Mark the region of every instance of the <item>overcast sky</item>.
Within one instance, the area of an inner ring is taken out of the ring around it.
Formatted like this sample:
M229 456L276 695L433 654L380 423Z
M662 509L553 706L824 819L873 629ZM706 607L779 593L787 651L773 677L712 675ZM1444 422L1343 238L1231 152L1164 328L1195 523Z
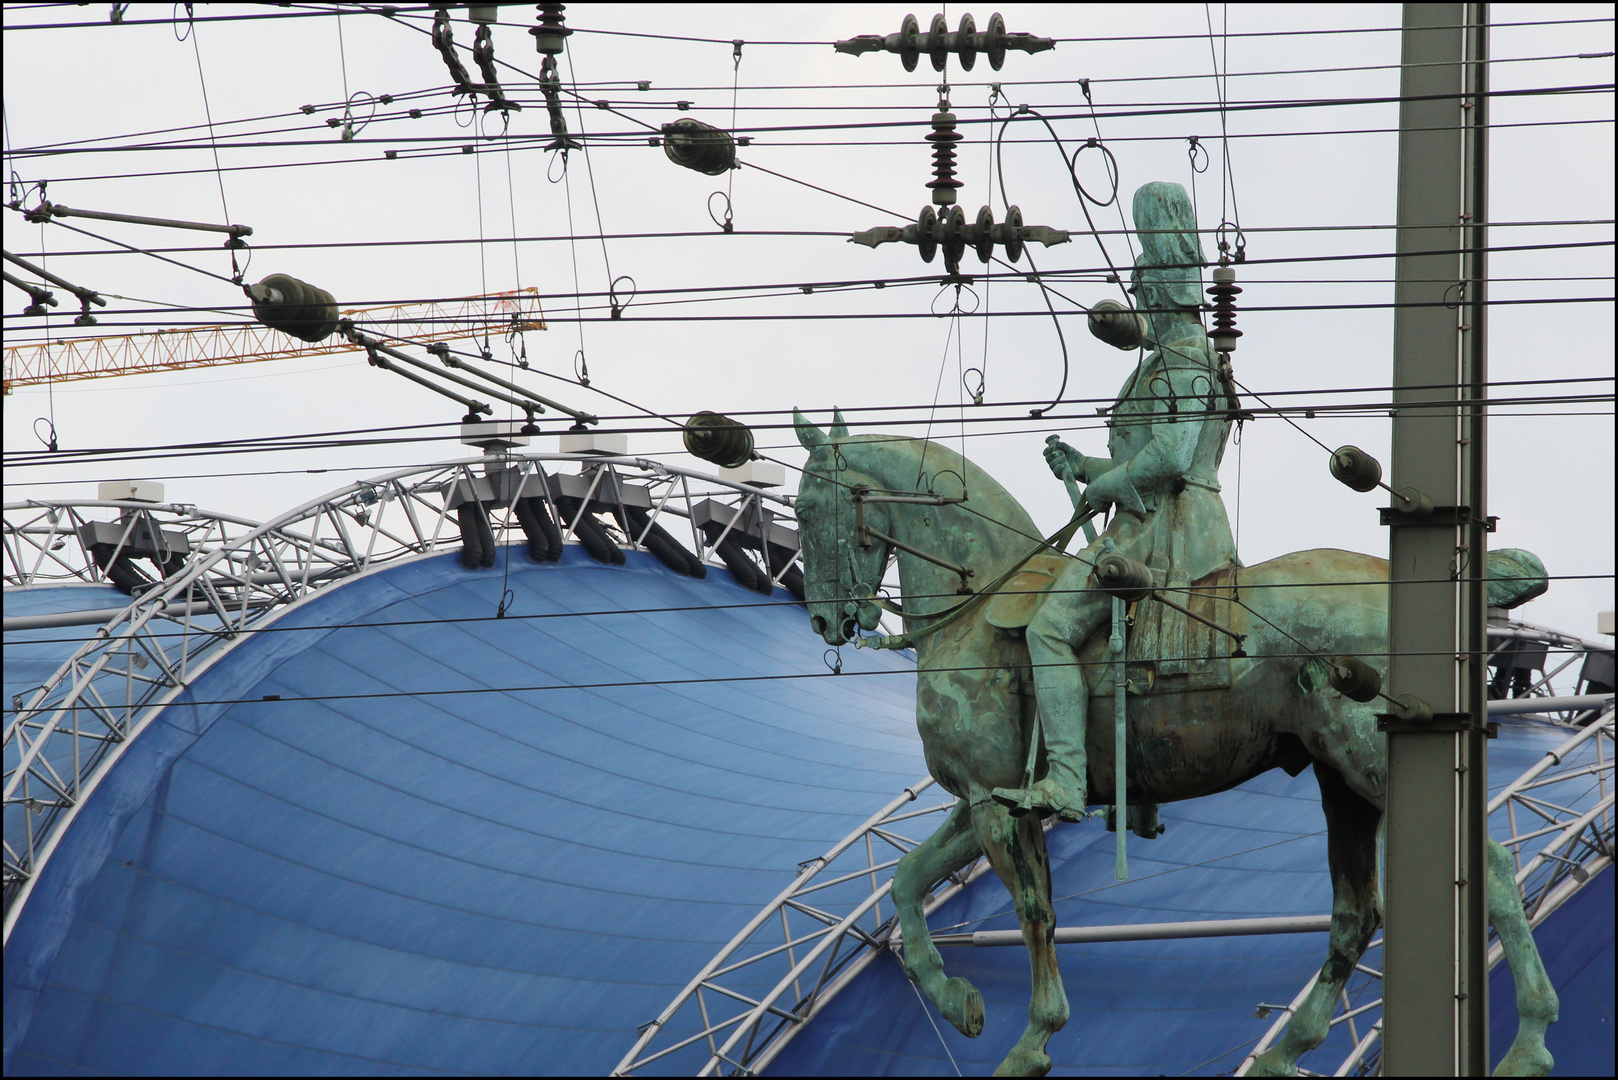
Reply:
M443 91L449 79L419 17L403 22L366 14L198 23L183 42L172 25L109 25L106 4L3 11L7 151L103 137L108 148L205 134L205 128L131 140L133 134L205 123L198 52L215 129L238 142L288 143L220 149L230 220L252 226L255 246L477 238L481 197L483 245L288 248L254 253L247 278L286 272L331 290L345 307L537 285L552 321L525 341L534 368L570 377L582 346L593 384L667 416L714 408L758 423L760 446L801 463L783 409L918 407L887 419L934 419L930 430L1000 479L1047 529L1066 519L1068 498L1039 458L1046 433L1060 432L1087 453L1105 452L1092 401L1114 396L1134 360L1089 336L1081 313L1062 316L1070 364L1064 404L1037 422L1026 413L1057 395L1063 355L1036 285L977 281L956 332L937 282L872 289L869 283L941 272L903 244L868 250L837 236L748 235L756 230L848 233L894 222L892 215L746 167L731 175L736 235L722 235L709 219L708 196L728 182L676 167L643 137L615 139L563 164L537 145L479 138L445 92L387 106L347 144L325 122L345 96ZM960 204L1005 209L990 176L989 82L1001 82L1000 102L1049 114L1070 152L1098 128L1118 162L1121 205L1146 181L1192 182L1187 137L1196 135L1216 160L1195 182L1201 225L1210 230L1238 206L1250 260L1238 273L1249 308L1390 302L1392 260L1332 258L1393 251L1397 105L1231 111L1233 190L1221 186L1213 64L1228 65L1230 104L1396 95L1398 6L1006 5L1008 29L1063 39L1054 51L947 73L962 126ZM455 441L52 467L10 467L11 454L39 449L35 418L52 417L63 449L164 444L457 420L457 407L347 354L21 389L5 399L6 498L94 496L97 479L164 476L169 499L262 519L370 472L458 456ZM566 12L574 28L715 39L710 43L576 32L562 76L622 112L568 110L573 131L628 134L684 115L729 128L735 78L738 129L927 120L940 78L926 60L911 74L890 54L836 55L826 41L896 31L907 9L889 5L575 5ZM1604 92L1495 99L1490 220L1599 223L1494 229L1495 245L1598 242L1601 246L1494 255L1495 300L1612 295L1613 95ZM1613 608L1613 408L1608 402L1501 409L1491 421L1489 512L1501 519L1491 544L1533 549L1559 579L1522 617L1593 637L1596 612ZM1325 452L1282 419L1260 418L1226 454L1221 478L1247 564L1310 546L1386 553L1376 496L1352 493L1329 478ZM1242 312L1236 377L1271 404L1301 404L1300 391L1352 391L1311 400L1376 405L1391 377L1392 311L1376 308ZM70 207L222 221L220 182L206 149L124 150L7 158L8 173ZM758 132L741 160L914 219L932 175L924 126ZM81 254L111 246L5 211L5 246L76 282L116 296L95 332L118 334L241 316L118 314L119 310L240 305L230 284L135 254ZM1497 395L1612 394L1614 317L1610 302L1495 306L1488 322L1492 379L1603 378L1608 382L1498 388ZM1080 304L1118 295L1099 276L1131 259L1124 235L1091 236L1063 163L1041 126L1017 123L1003 146L1005 192L1029 222L1073 230L1072 243L1033 254L1041 270L1099 272L1057 287ZM1612 43L1611 5L1494 6L1495 90L1612 83ZM210 235L75 221L130 245L194 249L171 257L228 276L230 260ZM1322 414L1296 422L1329 447L1354 442L1388 461L1388 417ZM494 53L533 76L538 70L529 4L504 6ZM601 293L609 278L604 259L641 292L615 322L592 297L576 322L575 287ZM517 138L549 131L531 80L507 70ZM659 289L779 284L773 295L654 305ZM607 425L659 428L630 436L631 451L689 463L668 425L620 420ZM631 412L585 389L530 375L534 389L607 417ZM47 332L9 284L3 293L7 344ZM1110 190L1096 151L1084 152L1079 173L1093 193ZM552 238L596 232L702 235L577 243ZM985 371L984 406L962 405L964 369ZM242 5L197 5L198 16L276 12ZM63 299L48 333L71 333L72 297ZM1121 229L1118 208L1090 209L1099 230ZM129 19L167 16L168 6L134 5ZM762 321L746 316L911 315ZM866 282L845 292L798 287L821 282ZM1583 18L1607 21L1527 27L1503 24ZM470 45L473 28L457 11L455 38ZM1088 114L1079 81L1088 78L1098 120ZM76 29L22 29L46 21L86 24ZM1179 105L1169 116L1112 115ZM475 121L498 136L498 113ZM736 70L730 40L747 41Z

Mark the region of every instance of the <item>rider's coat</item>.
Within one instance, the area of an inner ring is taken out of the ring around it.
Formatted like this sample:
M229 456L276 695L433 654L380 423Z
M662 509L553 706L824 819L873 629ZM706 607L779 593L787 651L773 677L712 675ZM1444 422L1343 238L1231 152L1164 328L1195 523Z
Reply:
M1216 362L1202 325L1183 321L1125 381L1109 419L1109 458L1085 457L1083 479L1114 504L1114 516L1106 532L1122 552L1153 567L1163 585L1178 586L1235 561L1235 548L1217 477L1231 422L1226 416L1207 416L1208 409L1225 409L1226 401ZM1099 551L1099 542L1083 558L1089 563Z

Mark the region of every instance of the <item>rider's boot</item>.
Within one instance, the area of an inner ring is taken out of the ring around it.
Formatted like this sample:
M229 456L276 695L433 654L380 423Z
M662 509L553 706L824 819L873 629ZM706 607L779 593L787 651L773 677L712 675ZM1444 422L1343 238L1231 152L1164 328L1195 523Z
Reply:
M1040 713L1047 758L1047 775L1028 788L995 788L991 794L996 801L1016 812L1034 811L1042 815L1054 813L1063 821L1078 823L1086 819L1086 694L1076 694L1076 708L1063 709L1054 716L1041 707Z
M1076 563L1058 579L1056 589L1067 590L1065 603L1045 603L1028 625L1026 634L1046 752L1047 776L1026 788L996 788L991 797L1016 813L1031 810L1044 814L1055 813L1067 822L1083 821L1086 815L1086 743L1088 690L1075 655L1075 644L1083 641L1111 617L1111 599L1108 595L1083 593L1086 564Z

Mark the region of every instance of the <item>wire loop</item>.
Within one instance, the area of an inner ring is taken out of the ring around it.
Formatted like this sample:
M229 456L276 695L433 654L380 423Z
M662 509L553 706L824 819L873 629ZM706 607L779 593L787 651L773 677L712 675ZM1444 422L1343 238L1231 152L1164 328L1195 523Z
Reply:
M566 148L557 148L552 150L551 157L547 165L546 173L548 182L552 184L560 183L566 178L568 165L567 152ZM559 158L561 163L561 171L556 173L555 164Z
M1245 254L1246 242L1245 235L1237 224L1225 217L1216 230L1217 247L1220 253L1221 261L1245 262ZM1232 251L1232 238L1234 242L1234 251Z
M608 297L611 309L611 319L617 319L621 318L622 311L628 307L636 295L636 284L634 278L628 275L619 275L609 283ZM620 302L617 292L617 286L620 281L629 283L629 296Z
M48 450L54 452L58 450L58 438L56 430L52 421L45 417L40 417L35 420L33 427L36 436ZM47 435L40 435L39 428L40 423L46 424Z
M935 317L944 318L959 315L974 315L981 307L981 299L975 290L961 282L950 282L941 287L930 304L930 311ZM953 287L955 291L951 309L942 313L937 310L937 300ZM963 309L960 305L962 291L971 295L974 303L970 310Z
M707 207L710 219L726 233L733 233L733 211L730 195L723 191L714 191L708 198ZM723 220L714 214L713 201L716 196L724 199Z
M1199 136L1188 136L1188 155L1190 159L1192 171L1198 174L1202 174L1206 172L1210 164L1210 160L1207 150L1199 141ZM1199 153L1202 161L1201 167L1198 167L1197 162Z
M378 103L375 97L366 91L357 91L344 103L342 120L340 126L342 142L352 141L375 117ZM354 126L353 108L357 99L367 99L370 105L370 111L366 118Z
M1069 168L1075 188L1081 196L1099 208L1104 208L1113 204L1118 199L1119 183L1119 172L1116 160L1109 148L1098 137L1090 137L1076 149L1069 162ZM1107 170L1112 192L1106 201L1098 200L1085 189L1077 173L1077 165L1080 154L1087 148L1096 148L1101 150Z
M981 368L973 367L966 369L962 376L963 388L972 399L974 405L982 405L985 386L985 375ZM974 387L971 378L975 373L977 382Z

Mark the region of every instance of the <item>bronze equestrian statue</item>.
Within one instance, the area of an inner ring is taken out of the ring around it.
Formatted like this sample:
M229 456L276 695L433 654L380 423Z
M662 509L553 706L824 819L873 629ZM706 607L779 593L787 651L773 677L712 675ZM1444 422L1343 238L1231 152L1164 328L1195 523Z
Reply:
M991 477L943 445L905 437L850 434L840 415L827 433L795 413L799 440L811 451L796 504L811 626L835 647L876 629L884 607L901 615L905 632L875 643L917 650L917 724L930 773L959 800L938 831L900 860L894 882L906 972L946 1019L971 1038L983 1030L983 997L966 979L946 977L923 914L923 900L933 883L986 855L1014 901L1034 973L1029 1024L997 1074L1038 1076L1051 1068L1045 1044L1069 1017L1053 939L1055 924L1042 816L1082 817L1086 805L1128 802L1129 826L1155 836L1155 805L1219 793L1274 767L1315 770L1325 814L1334 897L1328 956L1316 983L1279 1041L1254 1063L1254 1075L1296 1075L1296 1058L1324 1041L1335 1001L1381 921L1377 849L1386 793L1386 738L1376 730L1376 702L1354 700L1328 688L1335 657L1383 658L1387 652L1388 566L1378 557L1327 549L1298 552L1248 568L1236 562L1216 479L1229 421L1228 390L1196 315L1199 250L1184 192L1156 183L1139 192L1133 205L1145 255L1133 279L1137 298L1152 313L1151 353L1128 380L1111 415L1110 458L1090 458L1058 444L1046 453L1053 472L1088 483L1082 503L1115 508L1106 532L1076 557L1060 553L1080 517L1055 537L1042 539L1025 509ZM1559 1007L1525 919L1509 852L1490 840L1488 907L1517 987L1519 1030L1498 1074L1545 1075L1552 1063L1543 1038ZM1152 587L1126 606L1098 588L1103 553L1143 563ZM901 607L877 594L892 559L897 559ZM1126 753L1122 793L1112 768L1120 728ZM1118 725L1091 721L1121 700ZM1127 636L1110 616L1122 609Z
M1049 444L1044 455L1056 476L1085 482L1083 500L1096 510L1116 509L1107 530L1063 570L1026 631L1049 768L1031 790L999 788L992 795L1008 806L1024 806L1071 821L1082 820L1086 803L1086 727L1088 692L1081 668L1073 662L1075 650L1112 619L1112 597L1091 581L1091 570L1109 539L1115 550L1150 567L1171 588L1235 562L1235 548L1217 477L1231 422L1227 412L1208 412L1223 402L1223 381L1200 319L1202 254L1190 201L1179 184L1152 182L1135 193L1133 210L1143 246L1130 288L1141 309L1149 313L1151 354L1130 373L1109 416L1108 458L1087 457L1063 443Z

